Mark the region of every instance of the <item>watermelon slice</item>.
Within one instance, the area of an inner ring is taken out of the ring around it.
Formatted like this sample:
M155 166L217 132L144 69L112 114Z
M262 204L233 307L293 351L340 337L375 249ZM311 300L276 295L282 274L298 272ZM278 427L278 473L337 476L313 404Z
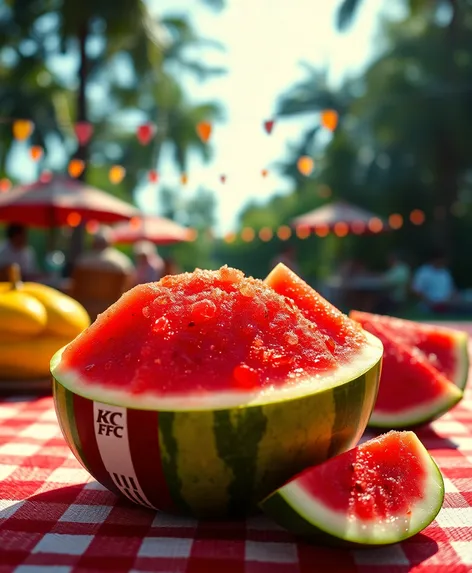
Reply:
M409 346L403 343L401 338L390 329L385 328L383 323L363 317L362 326L381 340L384 347L384 356L379 391L375 405L369 421L369 426L373 427L394 429L411 427L429 422L445 413L461 400L463 394L460 389L429 363L425 356Z
M202 516L224 516L248 513L257 507L257 502L301 470L355 446L364 431L376 397L382 351L380 341L330 305L307 286L311 299L317 303L312 317L319 318L319 328L296 305L260 281L244 277L243 272L224 267L217 271L202 271L166 277L159 282L138 286L127 293L51 361L56 409L62 431L74 454L99 482L137 503L159 509Z
M314 467L308 469L291 480L261 503L262 509L278 523L295 534L317 541L359 545L380 545L396 543L413 536L431 523L441 508L444 497L444 483L439 469L414 432L400 432L392 431Z
M405 344L421 352L429 362L462 390L464 390L467 382L469 368L468 345L468 336L466 332L446 327L416 322L389 316L372 314L355 310L350 312L350 317L362 324L366 322L381 324L385 329L394 334Z

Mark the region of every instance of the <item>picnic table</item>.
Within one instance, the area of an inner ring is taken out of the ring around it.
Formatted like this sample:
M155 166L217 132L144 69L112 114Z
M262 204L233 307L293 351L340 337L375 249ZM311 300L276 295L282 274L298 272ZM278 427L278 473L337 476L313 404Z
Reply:
M100 485L77 462L66 445L58 427L51 397L8 397L0 401L0 573L160 572L165 573L311 573L315 572L370 573L464 573L472 571L472 388L461 403L439 420L418 430L417 433L438 464L444 476L446 489L444 505L436 520L420 534L402 543L375 549L343 549L318 546L299 540L262 515L258 515L239 521L202 521L154 512L118 498Z

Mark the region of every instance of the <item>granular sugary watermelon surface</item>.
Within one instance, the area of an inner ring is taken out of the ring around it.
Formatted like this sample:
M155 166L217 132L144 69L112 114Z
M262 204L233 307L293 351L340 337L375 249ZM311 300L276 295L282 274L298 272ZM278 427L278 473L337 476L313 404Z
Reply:
M426 474L419 458L413 449L409 433L390 432L339 456L318 467L316 471L308 470L300 476L299 485L309 491L314 497L318 497L332 510L345 513L348 517L361 519L367 522L375 520L383 521L389 517L403 513L407 515L413 504L423 498Z
M347 340L339 353L340 336L329 336L326 326L321 333L313 322L307 319L293 302L280 295L261 281L245 277L241 271L222 266L219 271L201 271L166 277L159 282L136 287L127 293L66 349L62 357L63 367L87 374L87 383L99 382L134 393L151 392L170 394L224 391L245 391L297 384L300 379L335 370L341 359L346 361L358 351L358 345L350 345Z

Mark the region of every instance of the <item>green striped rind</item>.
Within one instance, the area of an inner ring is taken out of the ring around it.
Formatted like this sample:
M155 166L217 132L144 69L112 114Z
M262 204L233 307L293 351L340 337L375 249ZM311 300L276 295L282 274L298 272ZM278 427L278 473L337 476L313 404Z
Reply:
M313 505L305 499L304 503L297 502L297 496L292 493L297 487L297 477L262 501L260 506L264 513L290 532L294 534L324 545L332 545L355 548L388 545L402 541L415 535L427 527L435 518L441 509L444 498L444 482L439 468L417 438L420 447L423 466L428 476L424 484L423 498L411 507L411 516L391 515L386 524L408 522L408 527L399 527L396 532L393 527L385 533L383 529L383 524L378 521L364 522L358 518L357 535L347 515L324 506L321 497L313 497ZM404 463L409 463L408 457ZM387 473L386 480L391 475Z
M302 470L354 446L362 435L376 398L380 371L380 360L365 373L341 385L298 398L269 404L216 410L205 410L174 412L156 412L159 436L159 452L146 450L146 435L129 435L129 440L142 442L143 455L147 457L158 456L173 505L182 513L208 517L224 517L251 513L257 506L258 502ZM54 385L58 418L69 445L87 468L87 451L82 451L73 429L75 425L74 412L61 406L65 400L60 396L73 394L56 380Z
M85 458L80 440L78 434L75 421L75 417L73 405L73 394L65 388L53 378L53 395L56 413L60 428L65 439L69 447L76 458L87 470L88 464Z

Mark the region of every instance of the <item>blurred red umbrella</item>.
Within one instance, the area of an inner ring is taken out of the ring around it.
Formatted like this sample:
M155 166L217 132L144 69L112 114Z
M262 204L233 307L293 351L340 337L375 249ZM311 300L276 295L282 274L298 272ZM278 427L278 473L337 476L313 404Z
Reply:
M305 214L300 215L291 221L292 225L298 228L307 228L312 230L323 229L335 230L340 229L340 225L345 226L346 232L352 232L358 234L377 233L389 230L387 222L377 215L369 211L343 201L336 201L315 209Z
M166 218L155 216L145 216L123 223L119 223L113 227L113 243L128 244L140 241L149 241L158 245L163 245L176 243L190 240L192 231Z
M128 220L135 216L139 215L139 210L131 205L105 192L79 181L63 176L55 176L47 182L38 181L31 184L13 187L9 192L0 195L0 221L20 223L27 226L49 228L63 226L71 223L71 217L76 225L82 220L93 220L103 223L114 223L119 221Z

